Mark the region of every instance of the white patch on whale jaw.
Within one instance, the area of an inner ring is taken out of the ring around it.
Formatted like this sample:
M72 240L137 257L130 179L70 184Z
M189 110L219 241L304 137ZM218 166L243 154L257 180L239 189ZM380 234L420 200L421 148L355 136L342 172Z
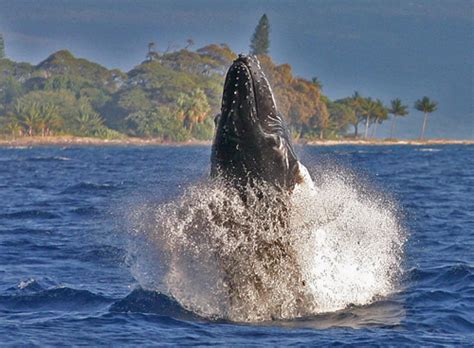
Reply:
M307 168L298 161L298 166L299 178L300 180L296 183L294 188L293 191L293 195L297 195L306 190L311 190L315 188L315 186Z

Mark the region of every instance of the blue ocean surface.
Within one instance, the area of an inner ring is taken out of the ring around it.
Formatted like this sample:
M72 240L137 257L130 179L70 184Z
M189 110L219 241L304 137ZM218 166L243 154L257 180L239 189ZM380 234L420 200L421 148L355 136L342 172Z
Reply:
M188 187L208 178L210 148L205 146L147 147L63 147L0 148L0 345L27 346L62 345L177 345L226 345L249 346L274 345L347 345L404 346L409 345L472 346L474 342L474 146L466 145L435 146L363 146L303 147L298 149L303 162L316 174L326 165L345 168L375 190L391 197L400 206L399 219L407 233L400 283L397 291L363 306L352 306L335 312L323 313L307 318L249 323L240 323L202 318L183 307L172 297L141 287L124 241L132 225L128 223L127 212L146 202L158 203L170 200Z

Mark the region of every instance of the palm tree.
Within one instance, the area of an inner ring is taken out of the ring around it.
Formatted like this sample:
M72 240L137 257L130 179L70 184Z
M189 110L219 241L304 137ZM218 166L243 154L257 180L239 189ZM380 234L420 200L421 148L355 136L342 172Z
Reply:
M81 108L79 115L75 119L76 124L80 135L94 135L103 125L103 121L101 117L96 113L92 111Z
M374 127L372 133L372 137L376 137L377 126L387 119L388 111L388 109L384 106L382 101L378 98L375 103L374 114L373 112L374 120Z
M46 136L50 135L53 128L60 127L62 123L62 119L59 116L59 111L57 106L52 104L45 104L40 106L40 119L38 122L38 127L41 131L41 136Z
M396 117L399 116L404 116L408 114L408 109L407 111L408 106L402 104L401 99L397 98L391 101L391 107L388 111L389 113L393 115L392 125L391 127L390 138L393 138L393 133L395 126Z
M22 135L23 128L17 115L13 113L7 113L5 117L2 119L4 128L9 131L14 139L17 135Z
M378 104L375 102L370 98L365 98L367 99L364 99L361 106L362 108L361 113L366 119L364 138L367 139L368 137L368 133L370 122L371 116L375 116L377 112Z
M424 113L424 118L420 139L424 139L424 135L426 127L428 117L428 113L429 114L437 110L437 102L435 101L431 101L428 96L424 96L423 98L416 101L414 105L415 109Z
M355 116L353 120L352 124L354 127L354 137L357 138L358 136L358 128L359 124L362 120L364 118L362 114L362 107L364 100L364 99L360 94L358 91L355 91L348 101L348 106L351 107L354 112Z
M14 112L20 121L20 122L27 130L28 136L33 136L38 126L41 117L39 104L35 102L27 104L22 103L18 101L15 106Z
M206 95L202 89L196 89L189 95L182 93L178 96L176 104L177 104L177 115L179 119L183 121L183 126L188 130L192 131L194 124L198 123L202 123L207 117L211 111Z
M141 110L137 111L129 114L126 118L126 120L132 122L135 126L136 131L140 136L151 137L155 131L156 125L156 121L159 117L154 110L147 111Z

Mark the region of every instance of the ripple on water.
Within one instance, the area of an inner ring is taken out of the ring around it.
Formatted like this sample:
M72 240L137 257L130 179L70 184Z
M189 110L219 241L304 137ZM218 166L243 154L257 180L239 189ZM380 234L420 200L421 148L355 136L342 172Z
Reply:
M63 194L81 194L86 193L88 194L96 192L109 191L117 190L118 188L117 186L110 184L107 183L101 184L89 182L81 182L81 183L70 186L61 192Z
M198 244L195 259L183 257L183 250L177 250L175 270L184 272L172 274L160 284L159 276L165 274L153 241L149 239L129 246L120 231L130 232L136 227L123 212L133 210L146 231L168 230L179 246L183 237L196 242L205 234L186 232L184 227L193 225L184 215L156 215L164 196L174 207L174 211L187 211L176 207L177 186L208 176L209 147L118 147L71 147L63 151L54 147L19 149L0 148L0 341L5 346L90 346L217 345L326 346L333 345L454 346L471 347L474 340L474 283L473 230L474 146L428 146L442 151L420 151L424 147L404 146L377 149L370 147L305 147L307 162L320 166L315 177L318 187L324 184L318 174L328 172L327 162L336 161L361 172L354 175L359 179L366 176L368 187L376 186L397 196L403 206L406 226L412 236L405 245L406 269L400 282L388 295L368 299L371 291L360 291L354 284L373 290L371 278L343 277L351 267L350 259L368 266L354 271L372 274L383 261L384 248L372 247L389 237L393 230L379 223L386 208L390 207L388 216L396 213L387 202L356 189L354 195L340 188L353 187L351 181L333 186L341 176L326 175L328 185L312 201L317 223L326 232L314 241L321 247L313 250L332 271L319 276L320 291L328 284L334 287L345 308L296 319L263 321L236 325L231 322L196 319L186 316L195 308L183 304L196 302L197 298L172 297L170 292L212 297L212 287L192 287L178 280L188 276L209 277L213 274L195 272L194 260L213 261L201 255ZM211 191L205 191L200 195L185 193L193 199L183 201L193 207L210 200ZM352 300L362 293L369 303L363 304ZM184 243L186 254L192 256L194 246ZM389 231L389 236L371 233L378 230ZM134 290L138 283L153 286ZM230 206L229 213L239 208ZM66 161L55 156L72 158Z
M16 212L10 213L6 213L0 214L0 219L7 219L5 220L14 219L56 219L60 218L60 215L46 211L42 210L38 210L32 209L34 210L24 210Z
M4 295L0 296L0 308L11 311L36 310L52 310L69 311L71 310L88 312L92 309L110 304L113 300L104 296L96 294L86 290L79 290L66 287L59 287L47 289L43 289L39 286L35 284L27 284L26 286L29 291L10 295ZM39 291L32 290L37 287Z

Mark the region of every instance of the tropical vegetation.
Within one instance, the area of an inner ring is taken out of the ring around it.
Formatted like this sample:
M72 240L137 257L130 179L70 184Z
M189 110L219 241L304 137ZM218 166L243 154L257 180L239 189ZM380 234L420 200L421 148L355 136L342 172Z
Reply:
M391 128L390 133L390 138L393 138L393 135L395 127L396 117L399 116L405 116L409 113L407 109L408 109L408 106L402 104L402 101L398 98L397 98L391 101L391 107L389 108L388 113L393 115Z
M188 39L182 49L170 49L160 52L155 43L150 42L143 61L128 72L107 68L85 59L75 57L71 52L64 50L54 53L37 65L16 62L6 58L0 58L0 133L13 137L65 135L111 138L131 137L158 138L164 141L179 142L192 139L209 140L213 137L214 118L220 110L222 88L226 72L236 55L226 44L211 44L192 51L193 39ZM289 64L276 64L268 54L270 27L265 14L260 20L251 41L251 51L259 56L262 66L273 88L280 112L284 115L294 137L301 140L322 139L335 139L348 136L359 137L362 126L364 138L375 137L378 126L392 115L392 137L396 117L404 116L409 112L399 99L394 99L388 108L380 100L362 96L358 91L346 98L331 100L322 93L323 83L316 77L310 80L295 76ZM436 110L436 103L425 97L415 103L415 108L426 113L421 137L424 137L428 114Z
M4 41L3 36L0 32L0 59L4 58L5 54L4 49Z
M424 113L424 116L422 128L420 136L420 139L424 139L424 136L427 124L429 114L437 110L437 102L435 101L431 101L429 97L425 96L424 97L416 101L414 105L415 109Z
M260 19L257 25L254 33L251 39L250 49L250 53L256 55L269 55L270 38L269 40L270 26L268 18L265 13Z

